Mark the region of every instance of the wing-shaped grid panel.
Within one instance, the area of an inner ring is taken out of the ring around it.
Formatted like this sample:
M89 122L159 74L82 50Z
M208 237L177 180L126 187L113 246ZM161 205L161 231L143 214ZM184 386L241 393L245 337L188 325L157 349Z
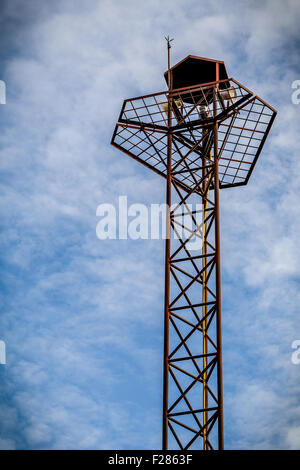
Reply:
M146 128L142 128L123 124L118 124L116 127L113 141L115 146L124 152L162 176L166 177L167 173L167 169L166 165L167 159L167 134L163 131ZM187 189L193 186L202 177L203 157L203 152L205 148L211 146L212 138L212 132L205 133L205 136L195 142L191 142L184 134L174 136L173 143L172 157L173 167L173 176L176 181L183 189ZM210 166L209 157L207 157L207 165Z
M237 109L231 116L220 123L218 135L219 159L219 170L221 187L240 185L247 183L260 152L273 121L276 114L274 110L265 103L259 97L253 97L248 101Z

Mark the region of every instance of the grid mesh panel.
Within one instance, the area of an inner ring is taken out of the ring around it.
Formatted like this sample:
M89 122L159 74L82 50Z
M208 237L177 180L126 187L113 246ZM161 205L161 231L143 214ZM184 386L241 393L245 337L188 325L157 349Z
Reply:
M220 181L221 185L229 184L233 185L237 183L245 183L248 177L249 173L255 162L256 157L263 142L263 139L267 131L274 113L268 106L257 97L252 99L240 109L230 118L220 124L219 129L219 139L218 143L219 149L219 167Z
M213 115L213 91L215 84L193 87L186 89L175 90L170 94L166 92L125 100L120 115L113 137L112 142L117 147L162 175L166 176L167 144L167 118L169 102L172 108L172 131L173 135L172 158L176 165L174 175L177 181L190 188L201 175L205 161L209 160L213 143L212 126L216 119L219 124L218 139L220 187L225 187L246 184L255 164L266 136L270 128L276 113L271 107L236 81L232 79L219 82L219 91L217 95L215 119Z
M211 118L213 114L213 90L214 86L210 85L206 86L198 86L182 90L175 90L169 95L173 97L172 104L173 117L175 125L185 124L192 124L198 120L203 121L203 107L206 106L206 111ZM169 92L162 92L151 95L125 100L119 120L122 122L131 122L148 125L167 127L167 112ZM234 98L237 102L244 97L249 95L249 91L238 84L232 81L227 80L219 83L224 87L231 88ZM218 114L222 113L226 108L225 101L222 97L222 93L224 94L225 90L220 90L217 113Z

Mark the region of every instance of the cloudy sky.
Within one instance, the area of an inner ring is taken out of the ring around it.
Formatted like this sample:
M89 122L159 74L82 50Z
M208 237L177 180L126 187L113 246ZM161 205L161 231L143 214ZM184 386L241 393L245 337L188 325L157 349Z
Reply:
M165 34L173 36L172 64L191 54L224 60L230 75L248 87L278 110L278 115L264 150L247 187L224 190L221 194L224 366L225 447L237 449L300 449L300 365L293 364L291 343L300 338L299 308L300 222L299 105L291 103L292 81L299 79L299 33L300 9L298 0L207 1L201 0L85 0L1 0L0 79L6 81L7 105L0 105L1 223L1 294L0 339L6 341L7 365L0 365L0 448L7 449L159 449L161 441L163 284L164 241L159 240L99 240L96 236L96 207L102 203L115 203L120 195L127 195L129 203L160 203L164 201L164 181L109 145L123 98L165 90L163 75L166 65Z

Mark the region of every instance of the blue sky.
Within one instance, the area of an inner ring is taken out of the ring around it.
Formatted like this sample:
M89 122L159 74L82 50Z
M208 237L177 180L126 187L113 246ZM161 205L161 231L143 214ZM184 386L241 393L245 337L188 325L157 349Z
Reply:
M115 203L120 195L127 195L129 203L160 203L164 201L164 181L108 144L123 99L166 89L162 73L166 68L165 34L173 36L172 64L191 54L224 60L230 75L248 87L278 110L278 115L264 150L247 187L225 190L221 192L225 438L225 448L243 449L300 449L300 367L291 363L291 342L300 338L299 313L299 248L300 224L299 195L299 105L291 104L292 82L300 78L299 61L299 31L300 9L297 1L162 1L110 0L64 1L10 0L1 2L1 79L7 83L7 105L0 105L1 223L1 292L0 339L7 343L7 365L0 365L0 448L7 449L139 449L159 448L161 440L163 273L164 242L157 240L99 240L96 236L96 207L102 203Z

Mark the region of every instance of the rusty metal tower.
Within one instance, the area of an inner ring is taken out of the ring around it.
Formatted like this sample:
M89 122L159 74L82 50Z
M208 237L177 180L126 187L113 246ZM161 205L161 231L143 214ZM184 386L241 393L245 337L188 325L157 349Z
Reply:
M168 206L165 260L164 358L163 391L163 420L162 449L174 448L185 449L224 449L223 424L221 302L219 190L247 184L261 151L276 115L276 111L251 91L234 79L228 77L224 62L200 57L188 56L171 68L168 60L168 70L164 75L169 89L165 91L125 100L111 142L114 146L166 179L166 202ZM196 202L201 204L200 209L192 210ZM167 37L169 59L170 41ZM200 242L194 250L193 243ZM198 216L201 211L201 224Z

